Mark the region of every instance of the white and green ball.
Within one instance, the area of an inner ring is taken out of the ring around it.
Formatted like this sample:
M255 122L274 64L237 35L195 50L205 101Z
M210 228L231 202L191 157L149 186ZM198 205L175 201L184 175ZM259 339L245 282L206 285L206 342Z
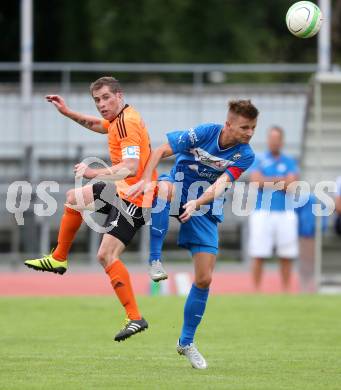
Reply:
M317 5L309 1L299 1L291 6L287 12L286 17L286 23L289 30L292 34L298 37L303 38L309 38L317 34L320 29L323 19L321 11Z

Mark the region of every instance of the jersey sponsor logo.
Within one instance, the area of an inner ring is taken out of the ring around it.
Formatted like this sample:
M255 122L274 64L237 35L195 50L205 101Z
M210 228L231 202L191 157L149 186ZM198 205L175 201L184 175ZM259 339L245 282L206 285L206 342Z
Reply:
M234 161L221 159L217 157L212 155L206 151L200 148L193 148L189 150L194 156L196 161L197 161L205 165L215 169L219 171L223 171L228 167L234 164L236 162Z
M198 165L194 164L190 165L189 164L188 168L195 172L199 177L204 178L215 181L219 176L219 174L217 173L211 172L209 171L205 168L201 170L200 170Z
M139 159L140 157L140 147L138 146L128 146L122 149L122 159L132 158L135 159Z

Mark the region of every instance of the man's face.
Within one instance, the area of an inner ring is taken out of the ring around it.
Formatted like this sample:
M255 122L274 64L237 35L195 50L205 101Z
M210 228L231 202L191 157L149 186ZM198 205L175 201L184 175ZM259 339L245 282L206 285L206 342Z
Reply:
M98 111L99 111L103 118L110 121L114 119L117 115L121 109L123 96L121 92L113 93L108 86L104 86L101 88L93 91L93 98Z
M254 133L257 122L257 118L253 119L249 119L242 116L231 113L229 113L227 120L226 125L230 133L234 138L236 142L245 144L249 143Z
M270 129L268 136L268 147L271 153L275 155L281 154L280 153L283 146L283 137L281 132L275 129Z

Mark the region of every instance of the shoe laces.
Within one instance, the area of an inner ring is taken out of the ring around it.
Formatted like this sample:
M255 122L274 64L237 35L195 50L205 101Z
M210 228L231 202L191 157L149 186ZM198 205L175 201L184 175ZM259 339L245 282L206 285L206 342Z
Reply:
M194 344L190 344L187 348L188 354L191 355L192 358L198 362L202 363L203 358L200 353L197 349Z

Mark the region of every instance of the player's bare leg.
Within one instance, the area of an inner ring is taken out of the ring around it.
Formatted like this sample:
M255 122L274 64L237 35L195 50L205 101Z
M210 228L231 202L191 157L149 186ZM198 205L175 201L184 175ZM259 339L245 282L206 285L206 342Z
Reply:
M94 210L94 203L93 186L91 185L87 185L79 188L71 189L66 193L66 202L65 204L70 207L78 210L81 211L88 209Z
M255 258L253 259L252 268L252 275L254 287L256 291L259 291L260 290L263 272L263 266L264 260L261 258Z
M292 261L291 259L281 258L279 259L280 265L280 271L282 283L282 288L284 292L288 292L290 287L291 274L292 270Z
M216 256L209 253L200 252L195 254L194 254L193 258L194 264L195 277L194 282L197 287L202 288L209 288L212 280L213 271L215 266L216 260Z

